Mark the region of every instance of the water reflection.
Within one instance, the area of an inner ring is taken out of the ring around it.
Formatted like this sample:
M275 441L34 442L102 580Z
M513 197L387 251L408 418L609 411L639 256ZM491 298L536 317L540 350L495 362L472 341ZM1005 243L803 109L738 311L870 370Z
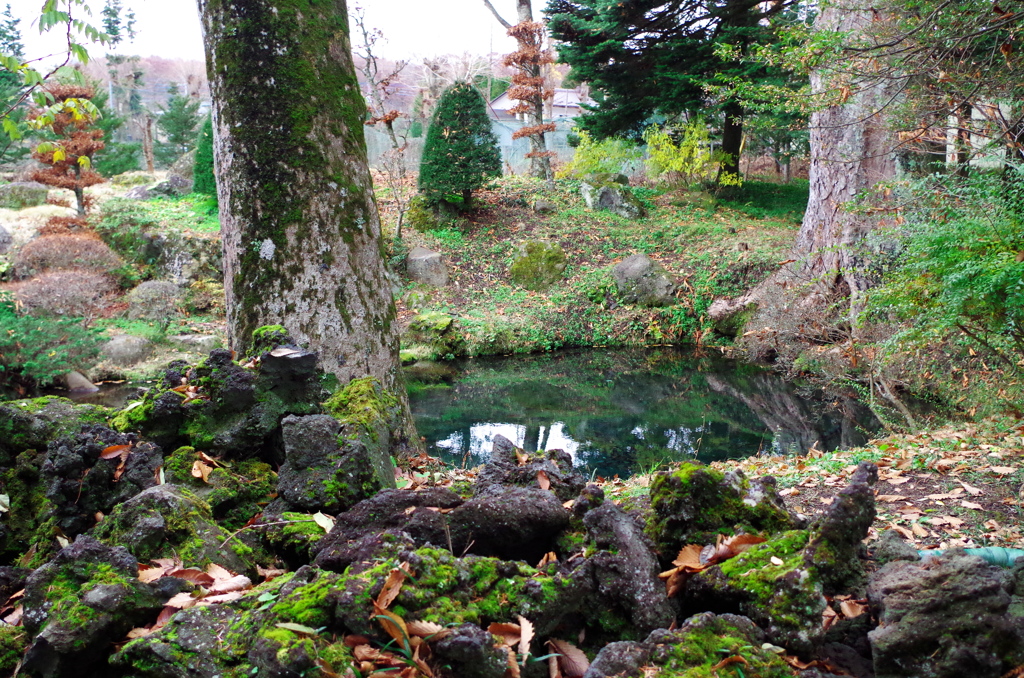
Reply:
M571 453L577 464L605 476L626 476L664 461L697 458L707 461L765 453L782 454L862 445L878 424L852 393L825 396L755 367L710 357L697 357L672 349L653 350L568 352L544 355L469 360L451 365L447 372L434 369L408 372L411 404L419 433L426 439L429 451L451 462L472 466L486 461L494 436L500 433L528 451L562 449Z

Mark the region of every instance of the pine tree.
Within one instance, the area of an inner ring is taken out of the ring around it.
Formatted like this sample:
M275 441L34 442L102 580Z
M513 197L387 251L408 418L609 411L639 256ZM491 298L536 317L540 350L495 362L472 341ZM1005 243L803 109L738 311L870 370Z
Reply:
M438 103L428 132L420 168L419 187L429 200L435 204L448 200L454 195L461 195L463 208L469 208L472 191L481 188L491 179L501 175L501 155L486 112L486 105L481 95L472 85L463 82L454 84L443 93Z
M216 197L217 193L214 170L212 117L208 115L204 120L197 138L194 171L193 176L194 180L193 191L197 193Z
M201 119L198 113L201 102L180 94L177 85L172 83L168 91L169 97L167 107L161 107L162 112L156 124L166 136L166 141L157 145L155 152L161 163L169 165L195 147L196 139L196 129Z

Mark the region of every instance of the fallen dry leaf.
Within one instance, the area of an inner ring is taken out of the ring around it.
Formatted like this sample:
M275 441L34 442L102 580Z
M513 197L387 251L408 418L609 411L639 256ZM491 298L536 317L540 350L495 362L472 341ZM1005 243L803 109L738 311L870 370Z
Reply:
M123 445L115 445L105 448L100 455L100 459L109 460L123 456L123 453L131 449L131 445L127 444Z
M406 624L402 618L396 614L380 607L375 600L373 601L374 615L384 630L398 645L402 647L406 646L409 635Z
M538 470L536 476L537 481L540 489L544 490L548 490L551 485L550 480L546 472L542 470Z
M863 614L867 611L868 607L863 601L851 600L845 600L840 603L840 611L842 612L843 616L849 619L855 618Z
M130 639L134 639L144 637L152 633L153 629L149 628L141 627L131 629L127 634L126 638Z
M164 606L177 609L185 609L194 606L198 600L189 593L187 592L180 592L167 601Z
M907 497L902 495L893 495L888 494L884 495L878 495L875 500L889 503L899 501L907 499Z
M215 580L211 575L196 569L187 568L173 570L168 573L168 576L184 579L200 586L206 587L212 585Z
M778 566L780 566L784 565L784 561L779 558L775 556L771 556L770 561L773 565Z
M989 470L996 474L1003 475L1011 474L1015 472L1016 468L1012 467L1002 466L990 466Z
M501 639L504 643L510 647L514 647L521 641L522 635L521 626L517 624L493 622L488 626L487 631L493 635Z
M407 630L411 636L434 639L439 639L449 634L450 630L434 622L420 621L412 621L407 623Z
M548 644L551 650L559 654L557 658L559 667L566 678L581 678L589 667L589 661L584 653L572 644L566 641L553 638L548 640Z
M530 653L530 645L534 636L534 626L530 621L521 615L518 618L522 632L520 643L520 652L523 662L525 662Z
M966 500L962 500L959 505L963 507L974 510L982 510L984 507L980 504Z
M200 460L196 460L191 470L191 474L193 477L201 479L205 483L209 483L208 478L210 474L214 469L212 466Z
M376 603L383 609L387 609L394 600L399 594L406 578L409 572L408 567L408 563L402 563L400 567L392 568L389 575L376 599Z
M335 523L335 519L319 511L312 516L314 522L328 533L334 528Z
M929 536L928 531L918 523L916 522L912 524L912 531L914 535L921 538L925 538Z
M244 591L252 588L252 583L250 579L243 575L238 575L225 579L217 579L212 586L209 587L208 592L212 594L222 594L232 592Z

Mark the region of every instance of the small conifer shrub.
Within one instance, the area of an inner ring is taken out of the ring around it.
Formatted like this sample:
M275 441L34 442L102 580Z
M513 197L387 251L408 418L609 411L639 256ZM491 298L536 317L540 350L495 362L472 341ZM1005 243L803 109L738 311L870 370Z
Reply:
M486 105L480 93L470 84L461 82L453 85L443 93L438 103L428 131L420 168L419 188L431 203L452 202L457 203L461 200L463 209L470 207L472 192L486 185L488 181L501 175L501 154L486 111Z

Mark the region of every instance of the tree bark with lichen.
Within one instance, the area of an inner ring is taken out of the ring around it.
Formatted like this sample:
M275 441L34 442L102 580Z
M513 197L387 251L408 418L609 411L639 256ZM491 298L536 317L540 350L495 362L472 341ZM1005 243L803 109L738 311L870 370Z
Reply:
M404 396L399 373L396 313L383 260L380 224L366 158L363 123L366 107L357 83L349 40L345 0L198 0L203 26L209 78L213 100L214 148L224 252L229 341L233 349L244 351L259 326L281 323L296 340L319 352L322 367L344 383L368 375L376 378L386 390Z

